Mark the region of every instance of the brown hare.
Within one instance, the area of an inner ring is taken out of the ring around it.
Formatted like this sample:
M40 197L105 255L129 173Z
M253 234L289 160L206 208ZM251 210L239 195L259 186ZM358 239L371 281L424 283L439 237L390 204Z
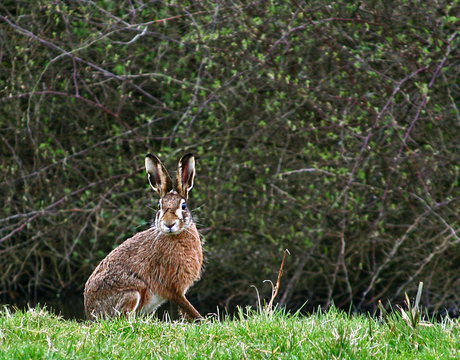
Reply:
M151 186L160 196L157 213L152 227L131 237L111 252L101 261L85 284L84 297L85 312L88 319L103 318L134 312L145 314L153 312L168 299L177 304L182 315L189 320L198 320L202 318L200 314L187 299L185 295L190 286L200 278L203 258L202 241L186 204L189 192L193 186L195 171L195 160L193 154L186 154L179 160L174 182L161 162L156 156L148 154L145 159L146 172Z

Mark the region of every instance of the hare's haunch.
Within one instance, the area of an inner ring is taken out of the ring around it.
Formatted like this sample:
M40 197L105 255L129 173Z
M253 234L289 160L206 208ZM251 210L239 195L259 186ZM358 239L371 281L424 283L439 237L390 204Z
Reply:
M151 187L159 194L160 198L154 225L148 230L138 233L124 242L105 257L99 264L86 282L84 293L85 312L88 319L94 319L100 317L113 317L118 314L125 314L129 312L148 313L154 312L167 299L177 304L182 314L190 320L201 319L200 313L190 304L185 295L190 286L200 278L203 256L201 239L186 204L189 192L192 188L195 174L195 160L193 154L186 154L179 161L174 183L162 163L155 155L147 154L145 161L146 170Z

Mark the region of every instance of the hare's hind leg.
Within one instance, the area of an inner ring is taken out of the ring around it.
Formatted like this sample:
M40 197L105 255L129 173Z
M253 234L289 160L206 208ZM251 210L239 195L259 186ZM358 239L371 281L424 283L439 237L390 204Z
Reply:
M92 305L96 305L86 309L88 319L109 318L113 318L117 316L125 316L129 313L132 313L138 311L142 300L140 292L135 290L126 290L128 291L117 292L104 296L98 296L98 298L93 300Z
M142 299L140 292L135 290L130 290L122 293L124 294L119 298L115 307L113 308L124 315L125 315L139 311Z

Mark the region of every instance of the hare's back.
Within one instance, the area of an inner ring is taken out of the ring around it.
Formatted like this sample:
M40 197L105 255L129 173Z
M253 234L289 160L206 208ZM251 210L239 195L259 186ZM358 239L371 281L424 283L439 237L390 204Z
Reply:
M142 232L138 233L121 244L107 255L97 266L89 278L85 287L85 291L92 290L102 290L104 287L109 288L118 288L133 283L132 275L138 272L140 267L145 266L146 254L151 246L150 244L154 235L153 229L149 229Z

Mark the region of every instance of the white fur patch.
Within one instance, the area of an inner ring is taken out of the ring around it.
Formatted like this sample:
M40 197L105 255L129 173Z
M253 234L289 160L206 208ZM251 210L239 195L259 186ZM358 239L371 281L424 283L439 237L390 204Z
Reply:
M156 309L166 301L167 300L157 295L152 294L150 299L148 303L147 303L140 309L140 313L147 314L154 312Z
M178 208L176 209L175 213L178 218L178 219L183 220L183 215L182 204L186 203L185 202L185 201L183 198L180 203Z
M136 311L139 305L141 300L141 296L139 292L135 293L137 294L137 300L136 304L133 309L134 313Z

